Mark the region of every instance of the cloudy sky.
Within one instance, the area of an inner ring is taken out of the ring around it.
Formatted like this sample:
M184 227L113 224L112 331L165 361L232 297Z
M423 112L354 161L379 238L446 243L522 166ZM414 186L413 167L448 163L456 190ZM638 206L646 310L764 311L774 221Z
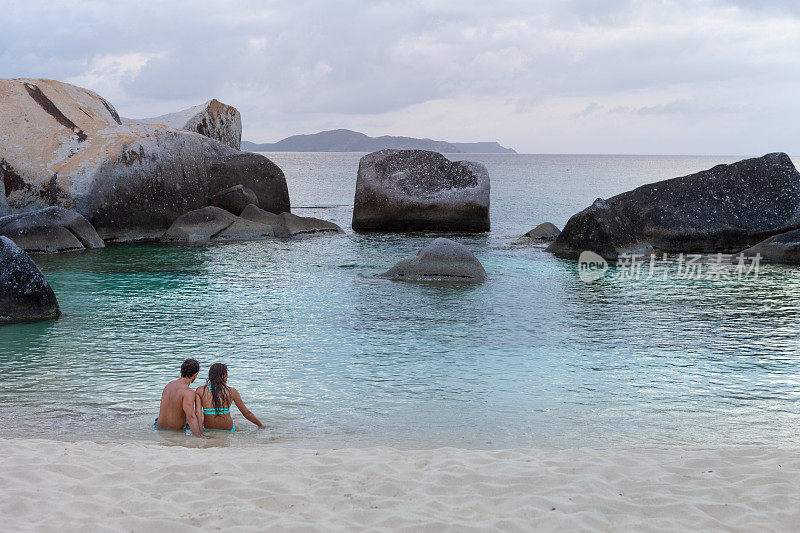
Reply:
M493 139L527 153L615 153L744 155L778 151L800 153L800 1L624 1L620 0L526 1L271 1L49 2L0 0L4 28L0 34L0 77L49 77L89 88L110 99L124 117L156 116L215 98L236 106L243 114L245 139L266 143L294 134L346 127L373 135L387 134L426 137L461 142Z

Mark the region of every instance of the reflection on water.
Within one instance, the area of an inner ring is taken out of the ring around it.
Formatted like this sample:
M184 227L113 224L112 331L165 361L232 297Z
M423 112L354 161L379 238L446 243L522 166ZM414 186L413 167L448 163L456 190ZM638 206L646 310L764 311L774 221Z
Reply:
M566 200L549 180L557 167L575 179L562 187L584 191L596 177L584 159L550 156L493 157L486 160L493 177L493 233L487 236L454 236L477 254L490 276L486 283L470 286L398 283L373 277L422 247L431 235L352 235L284 243L263 242L204 246L115 246L89 253L36 258L59 296L65 316L58 321L0 327L0 422L6 434L72 439L131 440L198 446L264 443L304 446L362 445L499 447L512 446L631 446L749 444L798 445L800 387L799 310L796 301L800 280L794 269L772 265L755 281L654 280L644 281L605 279L589 285L580 282L573 262L554 258L537 247L512 247L504 244L548 217L558 223L598 195L607 195L640 183L712 166L699 158L664 159L660 175L647 175L644 160L600 160L597 168L615 175L618 190L577 192ZM254 413L276 428L259 432L239 416L240 435L218 435L206 444L179 434L152 430L162 384L176 376L181 360L191 356L201 361L203 374L215 360L229 364L230 378ZM295 205L348 205L357 154L284 154L273 157L286 170ZM349 207L297 210L333 220L349 229Z

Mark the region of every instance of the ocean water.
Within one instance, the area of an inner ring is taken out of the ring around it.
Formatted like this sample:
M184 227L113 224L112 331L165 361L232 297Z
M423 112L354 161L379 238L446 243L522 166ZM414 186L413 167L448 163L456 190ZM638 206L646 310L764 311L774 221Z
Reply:
M800 277L796 268L763 266L757 279L624 279L612 275L589 285L579 280L575 262L554 258L539 246L513 247L506 244L544 220L560 225L591 202L649 182L694 172L739 157L469 155L487 166L492 176L492 233L482 235L412 234L353 234L350 221L359 154L268 154L287 175L294 212L336 221L348 235L287 242L255 242L194 246L118 245L100 251L35 258L58 295L65 316L58 321L0 327L0 425L4 437L23 436L75 440L197 443L190 436L151 429L163 384L176 377L182 359L192 356L202 362L201 377L216 360L229 364L231 385L238 388L249 408L274 429L259 432L238 415L239 434L214 436L211 445L273 445L312 447L387 445L408 448L455 446L471 448L539 447L788 446L800 446ZM490 279L479 285L392 282L374 277L439 235L449 236L469 247L485 266Z

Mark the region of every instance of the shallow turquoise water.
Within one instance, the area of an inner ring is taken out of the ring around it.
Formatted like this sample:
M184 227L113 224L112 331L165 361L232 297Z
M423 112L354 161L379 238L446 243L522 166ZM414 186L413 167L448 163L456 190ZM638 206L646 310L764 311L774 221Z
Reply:
M554 258L537 247L510 247L506 243L546 219L559 225L598 196L606 197L644 183L698 170L739 158L595 156L469 156L486 162L492 176L492 234L452 237L472 249L487 269L489 280L481 285L402 284L373 277L420 248L434 235L355 235L348 229L359 154L270 154L286 173L296 213L334 220L347 229L347 236L287 242L263 242L200 246L117 246L90 253L36 257L59 297L65 317L55 322L0 327L0 424L6 436L23 435L70 439L158 441L187 439L151 430L163 382L174 377L183 357L197 357L205 370L219 360L229 364L231 384L239 389L248 406L275 430L254 432L240 416L243 434L214 437L221 444L278 443L295 446L355 446L378 444L405 447L620 446L800 444L800 345L799 270L777 266L765 268L758 280L604 280L588 285L578 279L574 263Z

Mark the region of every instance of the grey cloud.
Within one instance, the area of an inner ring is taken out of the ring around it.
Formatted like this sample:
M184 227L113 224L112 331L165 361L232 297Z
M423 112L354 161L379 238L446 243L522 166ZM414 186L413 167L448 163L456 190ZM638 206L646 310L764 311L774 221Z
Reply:
M343 0L338 2L139 2L127 5L116 2L9 2L4 5L5 30L0 36L0 76L37 76L82 80L115 92L113 100L124 114L154 115L213 97L227 99L243 111L247 128L261 140L274 140L286 134L365 122L371 117L385 117L389 134L444 135L429 131L389 131L398 114L433 101L461 102L461 114L474 112L469 102L514 102L514 114L530 114L558 99L577 99L577 108L561 111L565 126L577 120L594 120L611 110L618 115L659 116L771 113L776 124L787 117L778 113L782 103L794 109L784 88L799 83L800 10L794 2L688 1L585 0L525 2L433 1L429 3ZM138 53L146 60L144 66L126 71L91 71L100 60ZM485 113L475 118L496 138L509 127L508 118ZM637 104L619 103L623 95L637 95ZM769 106L755 102L766 94L774 95ZM730 100L720 104L717 88Z

